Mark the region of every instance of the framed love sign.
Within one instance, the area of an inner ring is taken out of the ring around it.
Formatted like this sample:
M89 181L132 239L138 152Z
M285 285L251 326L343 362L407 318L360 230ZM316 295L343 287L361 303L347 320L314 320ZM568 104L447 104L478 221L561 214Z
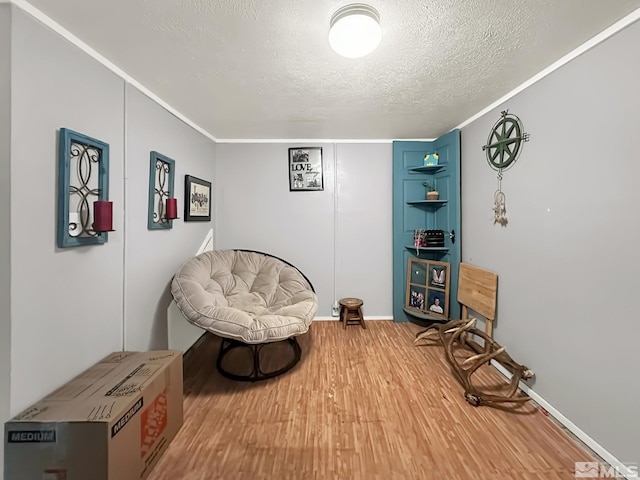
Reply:
M322 151L322 147L301 147L299 148L289 148L289 183L290 191L323 191L323 174Z

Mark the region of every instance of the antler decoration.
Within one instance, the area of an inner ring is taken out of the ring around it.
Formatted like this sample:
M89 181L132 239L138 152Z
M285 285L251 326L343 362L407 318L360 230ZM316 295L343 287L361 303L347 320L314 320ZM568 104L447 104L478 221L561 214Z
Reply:
M415 345L437 332L443 345L446 359L451 366L455 378L464 388L466 401L474 406L486 405L491 406L506 402L525 402L529 400L529 396L515 396L520 380L532 378L534 373L524 365L520 365L512 359L503 347L496 342L486 333L474 327L476 318L460 320L454 320L444 324L435 324L416 334ZM484 364L492 360L497 361L512 373L508 391L503 395L492 394L484 392L472 384L472 375ZM460 363L454 356L454 344L472 349L476 354L466 359ZM469 334L478 336L484 340L484 347L468 338Z

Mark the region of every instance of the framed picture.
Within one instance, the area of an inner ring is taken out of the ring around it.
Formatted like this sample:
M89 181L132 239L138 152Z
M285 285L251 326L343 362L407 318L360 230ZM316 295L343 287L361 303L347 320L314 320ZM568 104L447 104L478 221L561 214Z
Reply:
M206 181L189 175L185 175L184 221L211 221L211 183Z
M447 284L446 280L448 273L448 269L447 265L444 265L432 263L429 266L429 286L437 288L444 288Z
M428 291L426 308L430 314L444 314L445 300L445 293L441 291L429 289Z
M324 189L323 180L322 147L302 147L298 148L289 148L289 181L290 191L321 191Z
M409 314L413 312L418 318L437 320L447 320L449 312L449 281L450 263L414 257L408 258L405 309Z

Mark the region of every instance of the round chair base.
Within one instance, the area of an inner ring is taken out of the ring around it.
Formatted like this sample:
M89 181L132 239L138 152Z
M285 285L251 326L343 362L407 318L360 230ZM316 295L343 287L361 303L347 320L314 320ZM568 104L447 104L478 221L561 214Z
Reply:
M284 366L276 370L269 372L264 372L260 365L260 350L267 345L272 345L272 343L254 344L247 344L237 340L222 338L222 342L217 359L216 366L221 375L232 380L241 381L250 381L252 382L272 378L282 374L293 368L299 361L301 357L301 348L296 338L292 337L275 343L285 343L291 347L292 359ZM229 352L236 348L245 348L250 350L251 354L252 370L248 375L242 375L231 372L222 367L223 359Z

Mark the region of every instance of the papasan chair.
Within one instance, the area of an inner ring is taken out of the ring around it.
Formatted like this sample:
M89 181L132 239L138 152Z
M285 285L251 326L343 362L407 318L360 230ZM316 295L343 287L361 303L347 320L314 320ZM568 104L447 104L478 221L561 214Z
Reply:
M206 252L190 259L181 266L172 280L171 291L178 307L187 321L222 338L222 342L216 363L218 371L227 378L243 381L255 381L275 377L293 368L300 361L301 349L296 337L307 332L318 309L318 299L312 284L304 274L291 264L272 255L257 251L233 249ZM279 369L264 372L261 366L261 351L264 346L276 342L284 342L292 355L291 360ZM234 348L248 348L252 355L252 371L247 375L233 372L223 366L223 359Z

